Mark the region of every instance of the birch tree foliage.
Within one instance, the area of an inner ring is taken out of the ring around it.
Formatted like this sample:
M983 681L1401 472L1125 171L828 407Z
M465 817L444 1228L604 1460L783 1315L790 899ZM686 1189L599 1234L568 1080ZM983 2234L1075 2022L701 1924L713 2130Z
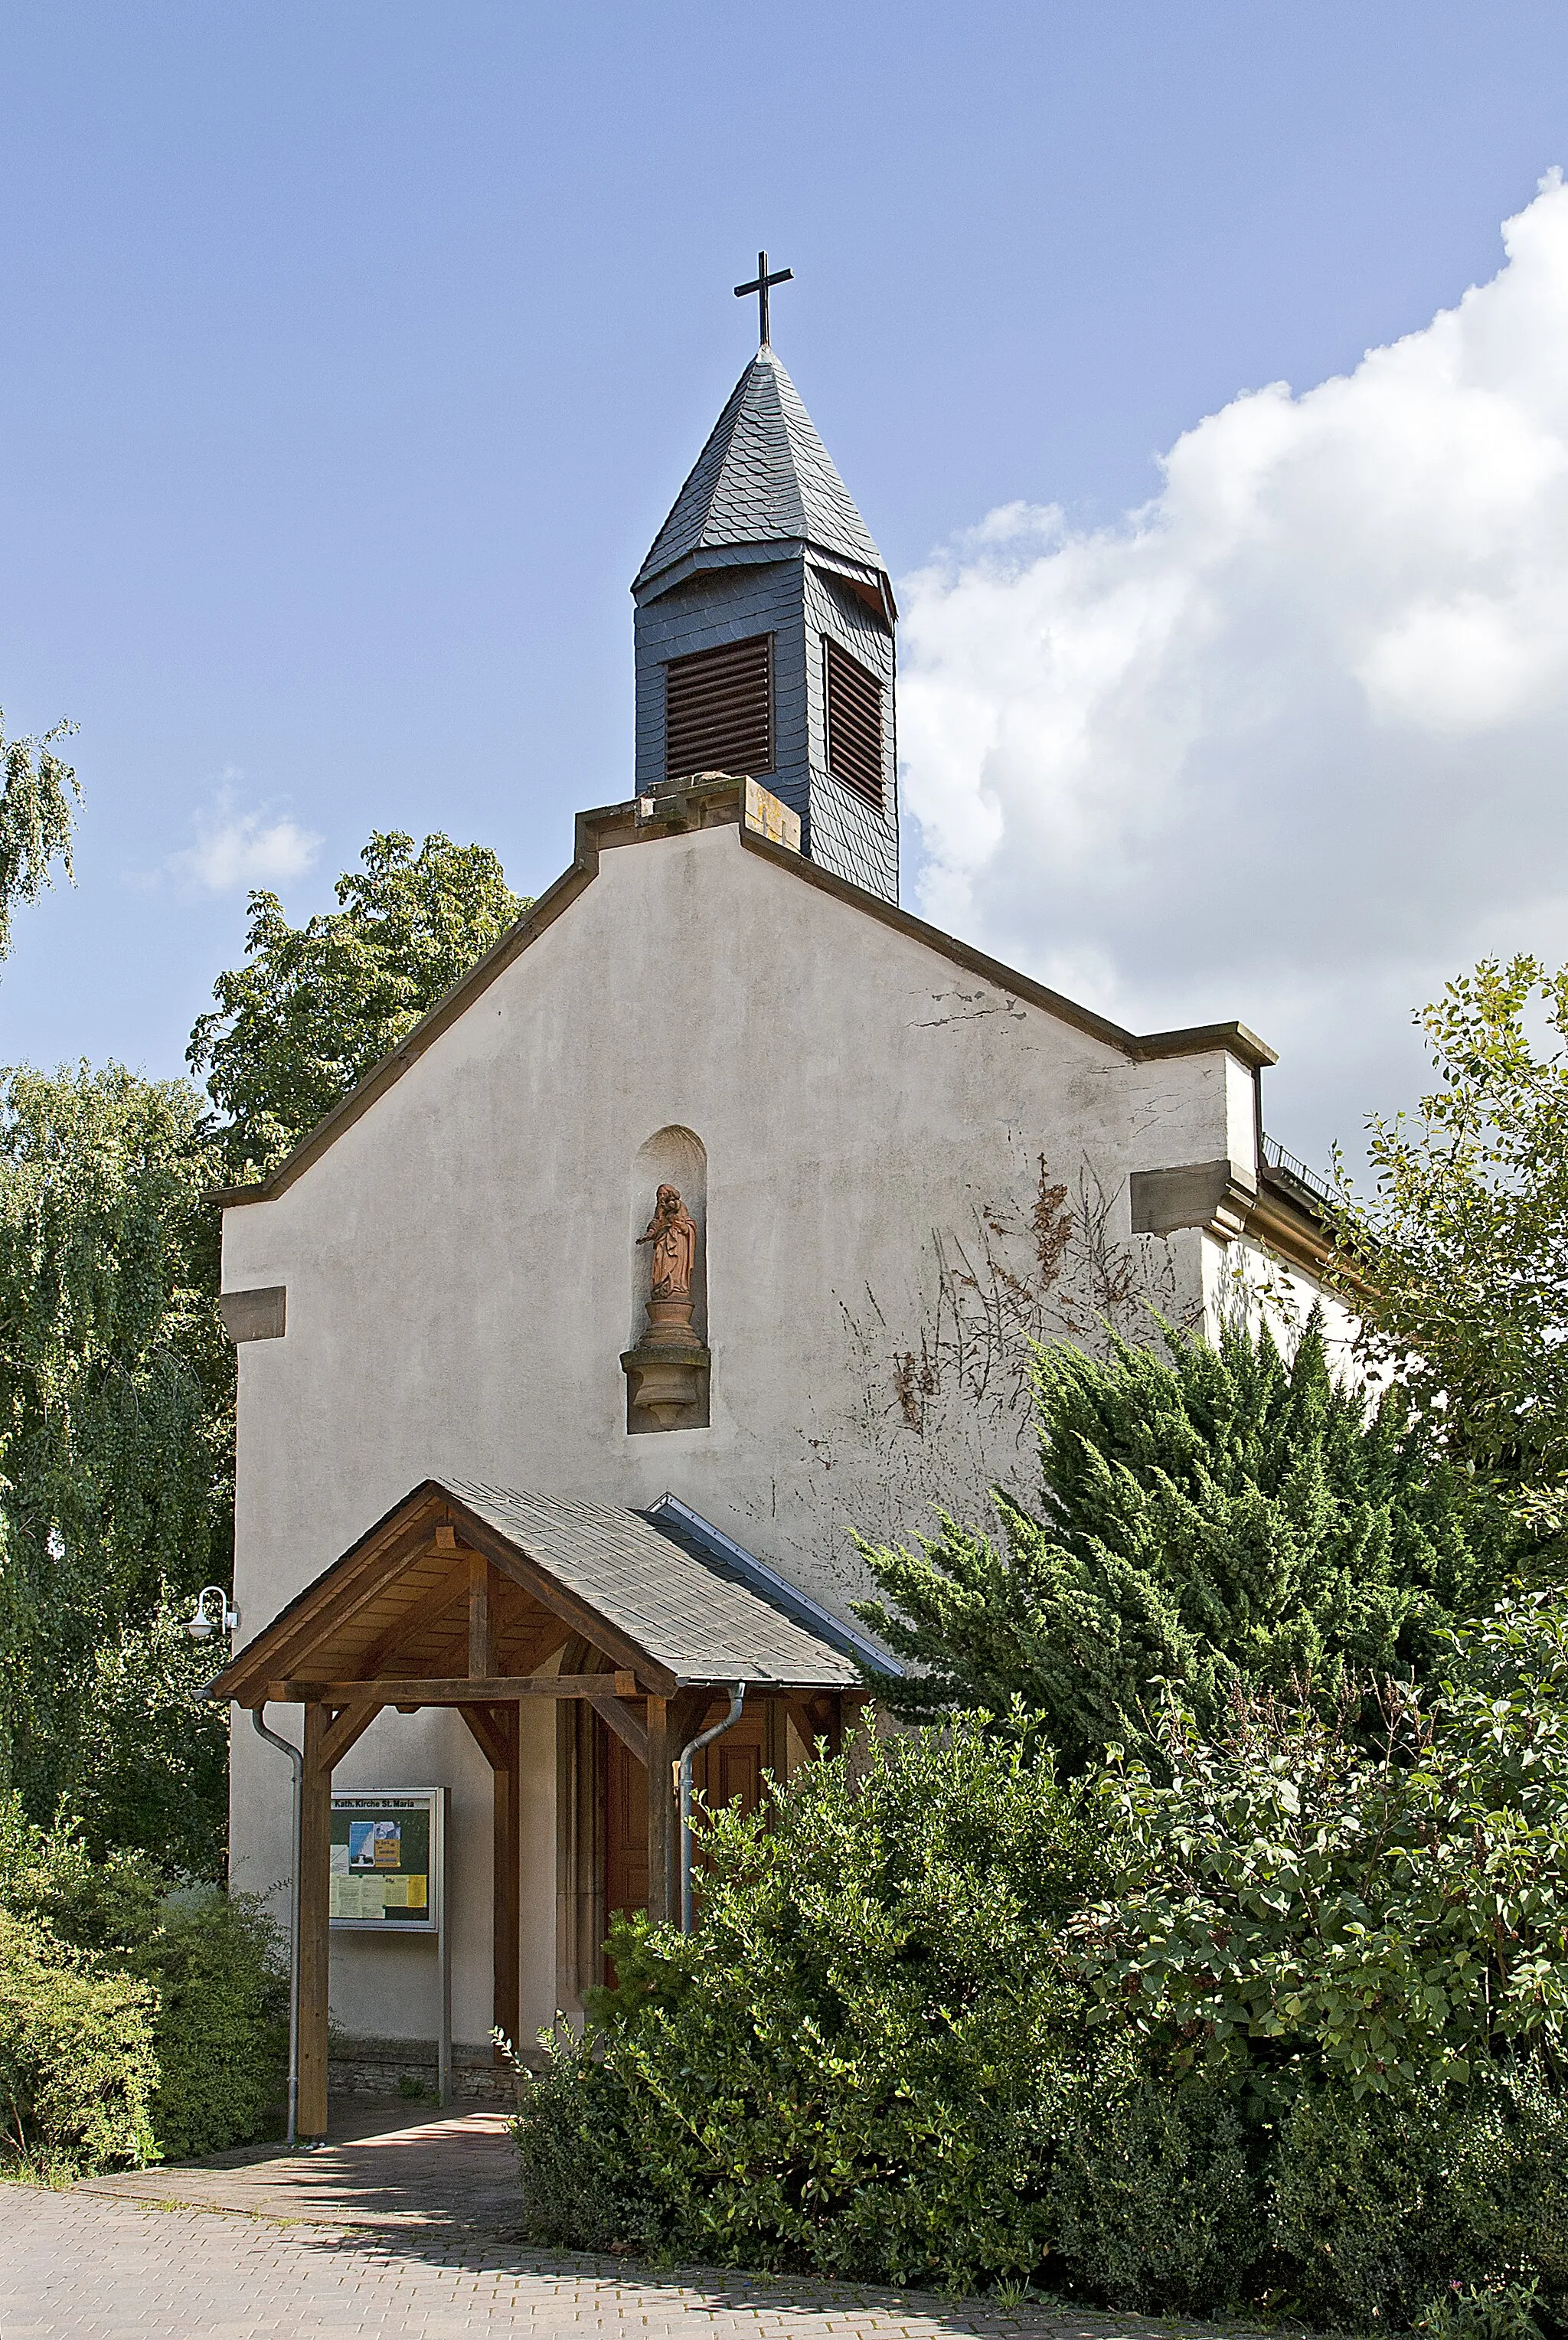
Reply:
M1339 1165L1341 1269L1347 1297L1361 1317L1366 1361L1401 1383L1416 1407L1439 1427L1445 1448L1484 1484L1561 1532L1568 1489L1568 973L1525 955L1481 962L1418 1014L1436 1079L1413 1115L1370 1119L1371 1195L1358 1201Z
M0 1764L36 1816L48 1817L84 1758L99 1651L146 1629L171 1600L183 1606L204 1581L228 1581L232 1547L233 1358L218 1318L217 1215L201 1200L222 1174L200 1096L184 1082L147 1082L120 1066L83 1066L49 1074L20 1066L0 1074Z
M50 882L57 862L72 878L73 800L81 797L74 771L55 751L56 744L77 728L64 720L40 738L5 739L4 709L0 709L0 960L10 953L13 909L19 904L33 901Z

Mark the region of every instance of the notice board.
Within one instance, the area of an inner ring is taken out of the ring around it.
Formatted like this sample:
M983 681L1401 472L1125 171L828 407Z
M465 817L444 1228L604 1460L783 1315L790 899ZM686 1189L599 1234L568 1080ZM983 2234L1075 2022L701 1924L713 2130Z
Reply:
M330 1865L330 1916L332 1926L390 1934L437 1935L442 1929L444 1860L443 1790L335 1791L332 1797Z

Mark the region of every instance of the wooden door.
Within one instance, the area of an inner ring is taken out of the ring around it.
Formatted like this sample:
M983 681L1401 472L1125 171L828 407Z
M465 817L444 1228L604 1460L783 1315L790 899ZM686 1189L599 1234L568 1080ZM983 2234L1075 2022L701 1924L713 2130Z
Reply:
M620 1740L600 1722L598 1726L600 1741L600 1775L605 1784L605 1909L607 1918L614 1912L647 1911L649 1901L647 1771Z
M760 1800L766 1754L766 1718L759 1705L755 1711L744 1711L739 1722L693 1760L693 1790L702 1795L709 1812L738 1801L743 1812L755 1811ZM720 1716L711 1713L706 1727Z

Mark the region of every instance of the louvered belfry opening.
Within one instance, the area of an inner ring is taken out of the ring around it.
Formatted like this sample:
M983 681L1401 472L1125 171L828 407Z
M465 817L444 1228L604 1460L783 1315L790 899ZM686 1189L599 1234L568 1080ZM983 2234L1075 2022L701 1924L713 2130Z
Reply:
M847 654L831 637L825 637L828 763L832 775L880 808L884 795L882 688L879 679Z
M772 637L763 634L672 659L666 667L665 728L665 777L675 780L706 769L753 777L772 772Z

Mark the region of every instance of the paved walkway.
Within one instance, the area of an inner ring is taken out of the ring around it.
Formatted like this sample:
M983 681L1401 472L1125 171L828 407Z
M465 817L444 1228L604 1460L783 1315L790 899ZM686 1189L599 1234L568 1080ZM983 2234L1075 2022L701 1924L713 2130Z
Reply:
M0 2335L6 2340L332 2340L365 2334L385 2340L460 2340L460 2335L520 2334L532 2340L953 2340L953 2335L995 2335L995 2340L1143 2340L1203 2329L1169 2321L1028 2309L1006 2316L987 2303L954 2304L874 2288L680 2271L666 2277L630 2263L531 2250L515 2241L518 2194L501 2117L481 2113L381 2128L307 2157L251 2152L202 2166L88 2180L65 2193L0 2185Z
M521 2211L515 2156L499 2110L410 2119L406 2103L394 2110L372 2105L358 2107L358 2118L333 2117L337 2142L315 2153L280 2154L275 2145L217 2157L201 2165L114 2174L84 2181L73 2190L73 2200L88 2195L206 2210L224 2210L273 2221L305 2222L346 2231L368 2227L389 2233L418 2233L423 2243L461 2243L477 2233L509 2240L516 2236Z

